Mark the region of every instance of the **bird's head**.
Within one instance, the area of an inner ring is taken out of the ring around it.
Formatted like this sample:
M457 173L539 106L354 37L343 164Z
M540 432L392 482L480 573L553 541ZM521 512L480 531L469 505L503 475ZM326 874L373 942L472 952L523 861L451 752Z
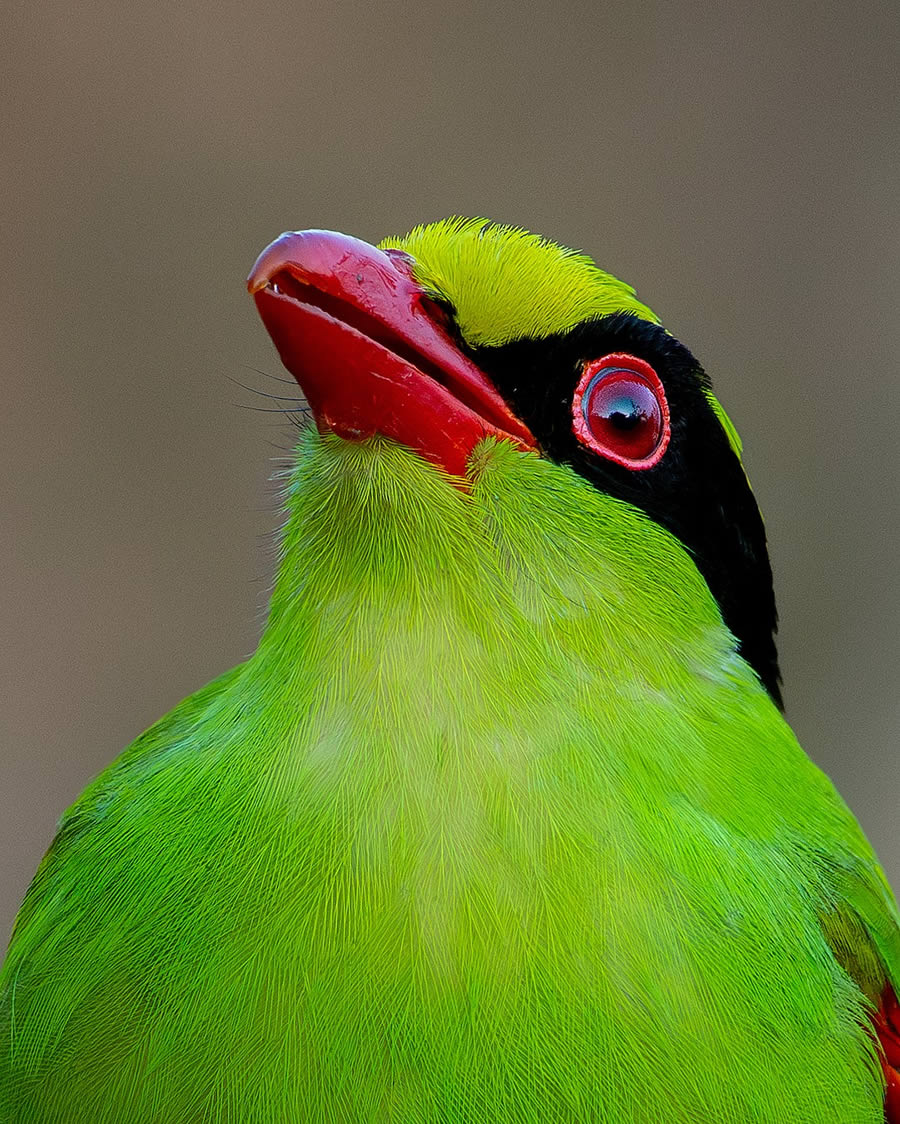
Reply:
M448 474L448 486L468 487L481 462L475 451L488 439L511 443L529 455L545 458L587 479L596 489L639 510L678 539L705 580L744 656L777 704L781 702L775 642L776 614L763 525L742 465L740 441L698 361L658 321L629 286L597 267L591 259L523 230L479 220L450 219L415 228L406 237L386 239L377 247L343 234L316 230L284 233L261 253L247 283L286 368L297 378L320 430L357 443L378 436L400 443Z

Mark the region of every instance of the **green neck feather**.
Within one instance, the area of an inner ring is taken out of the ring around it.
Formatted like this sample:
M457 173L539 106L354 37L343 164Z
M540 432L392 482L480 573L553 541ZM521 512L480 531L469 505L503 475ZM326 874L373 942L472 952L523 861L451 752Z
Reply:
M509 665L544 664L548 645L560 644L608 668L610 681L639 678L667 684L685 673L686 652L693 672L697 660L708 659L711 672L732 663L732 642L706 586L680 542L629 505L601 493L569 469L503 444L486 443L472 458L472 491L464 492L415 455L387 441L350 443L309 431L288 488L289 519L262 652L280 654L306 642L312 628L338 664L354 662L357 646L382 656L379 672L403 666L422 684L422 660L434 660L433 674L458 684L473 656L505 684ZM422 653L409 651L421 642Z

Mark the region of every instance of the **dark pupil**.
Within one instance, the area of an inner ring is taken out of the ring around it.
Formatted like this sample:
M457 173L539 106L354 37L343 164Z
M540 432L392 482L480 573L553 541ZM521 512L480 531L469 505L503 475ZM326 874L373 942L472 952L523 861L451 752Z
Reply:
M607 403L603 412L607 421L616 428L623 431L628 431L634 429L642 422L646 420L646 415L634 399L629 396L620 396Z
M613 370L608 372L601 372L587 390L581 406L592 437L598 443L594 448L603 455L624 458L627 463L650 457L656 448L664 429L662 411L654 390L635 373L624 370Z

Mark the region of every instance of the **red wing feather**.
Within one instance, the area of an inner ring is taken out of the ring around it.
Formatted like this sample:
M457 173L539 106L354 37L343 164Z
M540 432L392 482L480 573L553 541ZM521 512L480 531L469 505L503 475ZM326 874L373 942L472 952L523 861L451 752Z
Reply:
M886 1086L885 1095L885 1124L900 1124L900 1005L892 987L888 982L882 993L878 1011L874 1019L874 1027L881 1049L881 1062L885 1077Z

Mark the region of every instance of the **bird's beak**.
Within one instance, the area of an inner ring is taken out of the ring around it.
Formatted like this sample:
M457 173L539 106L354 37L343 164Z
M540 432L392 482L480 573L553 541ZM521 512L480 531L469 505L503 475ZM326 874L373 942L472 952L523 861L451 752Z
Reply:
M335 232L312 230L284 233L262 252L248 277L248 287L284 364L299 382L321 430L330 430L351 441L379 434L402 443L453 475L462 476L473 448L485 437L508 439L524 449L535 449L535 439L476 365L461 351L448 331L446 315L413 278L413 260L401 251L378 249L363 241Z

